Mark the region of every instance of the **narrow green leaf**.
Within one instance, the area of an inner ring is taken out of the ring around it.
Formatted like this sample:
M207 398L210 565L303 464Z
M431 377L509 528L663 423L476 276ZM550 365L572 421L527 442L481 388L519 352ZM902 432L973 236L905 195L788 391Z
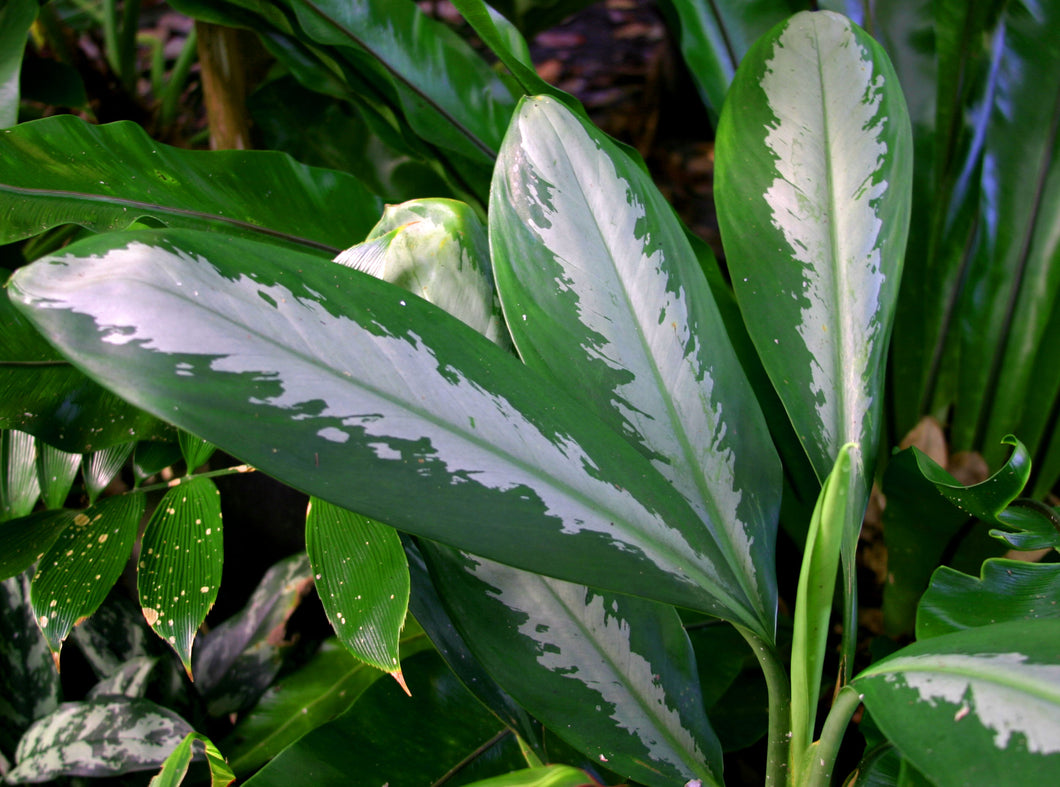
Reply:
M550 765L541 767L527 769L500 776L474 782L467 787L582 787L593 782L593 777L583 771L564 765Z
M33 509L40 496L40 487L37 472L37 450L35 438L31 435L15 430L0 430L0 522L27 516Z
M1060 617L1060 564L1040 564L1004 559L991 559L983 563L980 577L974 577L944 566L936 571L917 611L916 634L918 641L959 630L1002 622Z
M0 523L0 579L7 579L23 572L43 557L63 531L72 521L78 512L65 510L50 510L37 512L28 516Z
M86 698L91 699L110 697L117 695L135 698L145 696L148 680L158 660L156 657L141 656L130 659L109 676L101 680L90 689Z
M242 776L252 772L270 760L286 747L321 725L333 719L350 708L367 688L383 677L383 673L354 656L336 640L327 640L307 664L267 690L255 706L242 716L230 736L222 742L234 770ZM431 643L416 625L407 625L401 639L401 659L406 659L419 652L431 648Z
M37 467L42 501L48 509L57 509L65 505L82 460L81 453L63 451L42 442L38 447Z
M59 676L54 667L47 644L36 625L30 601L30 577L26 573L0 581L0 754L12 759L19 739L30 724L55 710L61 700L62 692Z
M315 576L318 593L328 618L344 646L365 662L388 673L401 673L398 658L398 641L408 608L410 584L408 567L398 534L393 529L367 518L316 498L311 498L306 518L306 546Z
M98 232L125 228L138 218L149 217L168 225L220 230L229 235L255 238L334 253L365 234L383 209L380 201L350 175L302 166L281 153L246 151L188 151L164 145L150 138L140 126L126 122L94 126L68 114L22 124L0 134L0 209L6 217L0 232L0 242L11 242L65 223L76 223Z
M189 474L193 473L207 462L214 452L216 448L209 443L182 430L178 432L179 446Z
M794 617L791 666L791 774L803 774L804 761L814 738L818 702L833 607L833 600L844 530L849 518L851 498L858 498L858 490L851 487L857 480L853 469L857 447L849 444L841 449L834 468L825 482L813 513L799 578Z
M434 652L424 652L405 660L411 699L391 680L377 681L363 693L349 712L307 734L285 750L244 783L249 787L263 787L310 783L318 787L346 787L353 773L360 784L430 785L458 775L462 783L505 773L526 766L514 738L458 681Z
M223 787L235 781L235 775L229 767L223 756L210 739L198 732L190 732L185 737L165 760L160 771L151 780L149 787L177 787L182 784L193 756L195 743L201 745L210 769L211 787Z
M546 578L449 550L431 549L430 564L455 621L475 655L503 688L545 725L604 767L645 784L664 787L698 778L706 784L720 784L721 748L703 711L692 649L674 608L627 597L598 593L585 587Z
M286 623L312 589L312 574L305 554L298 554L274 564L264 575L244 608L238 613L212 629L202 638L193 663L197 690L206 700L208 712L214 717L243 711L251 706L274 680L284 664L284 656L293 643L286 636Z
M18 121L18 116L20 97L20 78L23 53L30 27L35 20L38 8L37 4L31 0L6 0L0 8L0 128L14 126Z
M191 676L191 652L196 633L216 599L220 583L223 560L223 542L219 491L209 478L192 478L169 490L159 503L143 534L137 574L139 598L145 619L158 636L170 644L180 658L187 672Z
M863 671L854 682L874 720L903 754L938 787L978 784L1050 784L1060 767L1060 666L1057 662L1057 644L1060 640L1060 620L1052 619L988 625L935 637L907 647Z
M157 768L191 728L184 720L171 711L145 699L108 697L100 699L66 703L31 727L19 743L16 766L6 777L9 783L41 782L60 776L110 776Z
M716 186L719 222L736 293L752 339L820 478L828 475L843 444L856 441L869 462L877 453L884 367L909 218L912 153L909 121L899 84L886 54L868 35L837 14L803 12L776 27L752 48L738 70L718 128Z
M134 448L135 442L127 442L96 451L84 457L83 462L83 472L87 496L91 503L95 503L99 496L113 480L117 477Z
M141 441L136 444L131 465L137 486L150 477L177 463L184 456L179 443L158 441Z
M31 598L36 619L53 652L57 665L62 644L74 626L92 614L101 604L129 561L145 506L145 497L141 494L111 496L75 515L48 552L41 560L33 580Z
M695 512L641 454L551 383L447 314L391 285L315 257L208 233L173 231L95 236L20 270L9 286L18 304L62 350L126 398L295 487L398 528L525 568L692 608L737 621L755 630L766 628Z
M619 434L649 459L692 506L714 546L712 551L734 576L757 618L756 632L773 641L776 609L774 544L781 485L779 463L755 397L727 338L723 323L697 259L673 213L645 173L596 130L551 98L530 98L521 103L498 160L490 203L490 241L501 299L517 348L527 365L543 371L556 387L587 403Z

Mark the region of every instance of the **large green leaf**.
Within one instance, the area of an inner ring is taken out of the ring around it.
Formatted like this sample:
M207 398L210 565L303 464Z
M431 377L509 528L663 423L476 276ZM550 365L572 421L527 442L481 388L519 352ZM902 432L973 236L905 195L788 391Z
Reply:
M1060 620L1052 619L990 625L960 631L913 644L860 673L853 686L863 693L865 705L888 738L938 787L956 787L971 784L1051 784L1060 766L1060 665L1056 646L1060 639Z
M169 490L159 503L144 531L137 566L137 586L144 617L155 632L175 650L188 674L192 674L191 653L196 633L216 599L220 585L223 560L222 521L218 489L209 478L200 477L182 481L179 485Z
M145 496L141 494L111 496L77 514L41 560L33 580L31 598L37 622L52 651L58 666L61 645L75 625L92 614L99 607L129 561L145 506Z
M150 138L140 126L124 122L95 127L69 114L18 125L0 135L0 209L6 218L0 230L0 241L7 242L30 236L60 224L75 223L99 231L125 228L138 218L149 217L168 226L221 230L228 234L302 246L332 253L363 237L381 213L381 202L351 175L303 166L280 153L233 151L190 151L166 146Z
M327 640L306 664L269 688L253 708L243 715L233 731L221 744L234 769L240 775L248 774L263 765L301 737L349 709L366 689L382 677L383 673L356 658L336 640ZM430 649L431 643L417 626L407 625L401 639L401 658L405 659L423 650Z
M974 577L944 566L937 570L919 605L916 621L916 636L920 640L959 630L1013 620L1031 620L1060 617L1060 565L1053 563L1041 564L1005 559L990 559L983 563L980 577Z
M306 518L306 545L321 602L332 626L345 646L365 662L399 678L401 673L398 658L399 635L404 623L408 607L410 585L408 567L398 534L392 528L314 497L310 502Z
M663 787L696 779L711 784L720 784L721 748L703 710L691 647L675 609L637 599L598 593L586 587L550 579L449 550L433 549L426 553L451 614L477 658L503 688L538 719L584 753L614 771L648 785Z
M861 444L863 463L875 457L880 422L884 363L908 226L912 159L909 121L897 79L885 53L870 37L843 17L830 12L806 12L776 27L749 51L734 80L718 129L716 187L720 226L735 289L751 337L820 478L829 473L841 446L851 441Z
M16 767L5 778L11 783L41 782L60 776L108 776L157 768L192 729L184 720L171 711L145 699L121 697L108 697L88 701L64 703L52 713L36 722L24 735L18 746Z
M552 98L532 98L521 103L498 160L490 203L490 240L500 297L518 350L527 365L543 371L555 386L588 403L612 428L649 459L696 511L707 533L755 607L760 629L772 641L776 610L774 543L781 485L779 463L753 393L733 352L706 280L675 216L647 175L603 136Z
M351 773L359 784L430 785L450 780L456 785L526 767L513 736L457 680L435 653L426 651L406 660L406 673L412 696L408 698L392 680L377 681L364 692L350 711L304 736L244 783L249 787L268 787L272 785L312 784L321 787L344 787L351 783Z
M697 516L649 462L589 412L486 339L434 307L386 283L315 257L212 234L172 230L94 237L19 271L9 288L25 312L78 364L124 397L303 490L386 523L531 570L699 609L771 635Z

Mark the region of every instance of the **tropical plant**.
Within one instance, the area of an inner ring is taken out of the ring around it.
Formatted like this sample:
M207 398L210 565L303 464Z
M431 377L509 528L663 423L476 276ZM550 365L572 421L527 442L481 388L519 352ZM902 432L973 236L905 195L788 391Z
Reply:
M190 151L164 146L132 122L95 126L69 114L17 124L17 96L1 106L0 185L5 256L16 269L4 301L0 566L3 570L0 765L9 783L154 771L159 784L179 784L196 758L213 785L244 776L250 784L723 784L726 756L767 784L826 784L839 766L858 784L1045 783L1060 767L1059 514L1040 499L1059 475L1056 365L1040 340L1056 320L1058 185L1053 167L1060 57L1047 35L1060 3L896 3L893 16L845 8L877 37L834 11L795 13L791 3L671 4L683 51L717 120L715 189L726 265L682 226L636 156L588 122L578 102L538 79L517 28L477 0L454 2L499 67L412 4L179 0L172 5L207 24L253 29L277 65L254 97L263 137L321 168L276 151ZM241 608L203 632L225 563L219 484L265 474L307 495L305 551L272 565ZM889 629L916 641L858 643L858 537L875 478L883 479L892 586L882 608ZM952 413L951 444L964 449L1005 442L1014 450L987 480L965 487L918 449L886 453L922 415ZM37 4L11 2L0 75L11 85ZM63 703L60 652L70 638L99 682ZM314 587L335 637L290 637ZM1027 134L1027 161L1001 148L1014 123ZM136 605L113 587L133 556ZM1037 553L1040 563L993 556L1005 550ZM778 528L803 551L777 552ZM956 534L989 532L993 550ZM977 336L988 363L968 363ZM132 68L115 43L116 71ZM1004 433L1028 431L1030 447Z

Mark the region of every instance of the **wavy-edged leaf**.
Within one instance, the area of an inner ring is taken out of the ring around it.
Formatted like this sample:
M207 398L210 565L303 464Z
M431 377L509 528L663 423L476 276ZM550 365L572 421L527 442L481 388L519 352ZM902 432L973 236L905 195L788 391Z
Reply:
M490 203L490 244L503 307L518 350L529 367L542 370L557 387L586 402L613 429L650 460L696 511L706 532L756 611L759 632L772 642L775 622L774 540L781 484L779 463L752 390L731 347L708 284L676 218L648 177L604 137L553 99L532 98L521 103L498 160Z
M30 581L27 573L0 580L0 755L12 759L19 739L31 723L55 710L61 700L62 690L58 673L54 667L47 644L36 625L30 603Z
M157 768L187 733L192 732L190 725L175 713L146 699L108 697L101 699L64 703L55 711L37 722L26 732L18 746L16 766L6 777L10 784L45 781L60 776L110 776Z
M18 430L0 430L0 522L30 515L40 496L40 487L37 472L37 452L36 439L31 435Z
M20 98L20 78L23 54L28 32L36 17L38 5L30 0L7 0L0 8L0 129L17 124Z
M450 550L431 549L427 554L453 618L473 652L498 683L545 725L605 767L646 784L664 786L700 779L706 784L720 784L721 747L703 711L693 651L674 608L624 596L598 593L588 588L524 572Z
M850 497L858 497L858 490L852 487L857 480L853 465L857 451L855 446L847 445L841 449L834 468L825 481L813 513L799 577L794 614L791 667L791 757L793 774L802 774L808 748L813 741L821 683L833 608L833 599L844 531L850 515Z
M323 787L342 787L350 784L351 773L363 784L423 785L436 784L444 776L459 776L462 783L505 773L526 766L513 736L463 687L435 652L422 652L406 660L406 673L412 697L406 696L393 680L376 681L363 693L349 712L303 736L244 783L249 787L284 786L306 782Z
M72 628L98 608L128 563L145 508L145 496L141 494L111 496L73 516L72 520L40 562L32 584L31 600L38 625L48 642L57 664L62 645Z
M197 732L190 732L165 760L159 773L152 778L149 787L177 787L182 783L194 754L195 744L199 744L210 768L211 787L225 787L235 780L235 776L222 754L209 738Z
M193 662L197 690L207 700L207 710L213 717L239 712L251 706L273 681L284 664L284 656L293 643L286 637L286 623L312 589L312 574L306 554L296 554L271 566L258 584L246 605L241 611L209 631L202 639Z
M199 477L184 481L168 491L159 503L144 531L138 563L137 581L140 602L145 618L156 634L172 646L191 676L191 652L196 633L216 599L220 583L223 560L223 537L219 492L211 479Z
M10 242L62 224L76 223L98 232L125 228L138 218L149 217L170 226L219 230L227 234L301 246L331 254L365 234L381 213L382 203L351 175L303 166L282 153L245 151L192 151L166 146L150 138L140 126L125 122L94 126L68 114L22 124L0 134L0 209L6 217L0 232L0 241Z
M20 305L59 347L118 393L297 488L402 529L524 568L697 609L761 630L766 628L698 517L648 461L593 415L510 355L442 311L386 283L311 256L205 233L174 230L95 237L20 270L9 287Z
M874 720L910 761L939 787L978 784L1049 784L1060 767L1060 665L1057 658L1057 644L1060 640L1060 620L1052 619L988 625L944 635L911 645L863 671L854 682Z
M305 665L268 689L255 706L242 716L230 736L221 742L234 770L242 776L252 772L270 760L286 747L317 727L333 719L350 708L367 688L383 677L383 673L354 656L335 639L326 641ZM401 636L401 660L406 659L423 650L430 649L431 643L416 625L407 625Z
M918 607L916 623L916 639L922 640L959 630L1002 622L1060 617L1060 565L1053 563L1041 564L1005 559L990 559L983 563L979 578L943 566L936 571Z
M306 548L314 572L318 593L326 614L340 640L354 655L384 672L400 674L398 655L399 636L408 609L410 585L408 567L398 534L391 528L317 498L311 498L306 517Z
M22 572L42 558L66 527L71 523L78 512L67 510L40 511L18 519L0 522L0 579L6 579Z
M332 0L290 0L286 4L293 9L306 34L316 42L345 48L354 47L375 65L383 79L391 81L409 124L425 139L484 166L490 166L509 119L514 103L507 89L484 60L448 28L428 16L408 0L372 0L354 4Z
M837 14L803 12L776 27L750 50L736 75L718 129L716 185L719 221L735 289L750 335L820 478L829 473L843 443L858 442L867 460L875 456L880 424L883 373L909 218L912 154L909 121L900 87L886 54L868 35Z

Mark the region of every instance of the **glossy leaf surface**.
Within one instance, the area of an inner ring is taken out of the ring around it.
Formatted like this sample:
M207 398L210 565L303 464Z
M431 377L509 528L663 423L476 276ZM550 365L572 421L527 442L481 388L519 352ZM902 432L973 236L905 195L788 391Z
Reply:
M0 430L0 521L29 516L40 496L40 488L37 470L37 451L36 440L32 435L15 430Z
M236 773L245 775L259 768L301 737L349 709L366 689L382 678L391 683L380 671L356 658L335 639L326 641L305 665L268 689L255 706L242 716L230 736L221 743ZM401 658L405 659L423 650L430 649L431 644L418 627L407 625L401 640Z
M329 262L236 239L173 230L92 238L21 270L11 285L19 304L64 351L126 398L302 490L400 528L526 568L683 605L764 628L724 558L694 512L644 458L585 409L556 391L551 383L448 315L392 286ZM482 528L477 515L487 512L494 526Z
M1060 566L1054 563L1042 564L1003 559L991 559L983 563L980 577L974 577L944 566L936 571L919 605L916 623L916 637L921 640L951 632L1000 622L1060 617Z
M145 699L107 697L102 699L66 703L31 727L19 743L16 766L6 777L10 783L20 783L44 781L60 776L109 776L157 768L186 734L192 731L188 723L171 711Z
M51 509L61 508L66 502L72 488L74 479L83 459L79 453L63 451L45 443L39 443L38 448L38 476L41 489L41 499L46 508Z
M307 556L298 554L272 565L259 582L246 605L240 612L214 627L202 639L193 661L196 687L207 703L208 712L213 716L237 713L251 707L276 677L283 666L285 654L293 644L287 636L286 624L312 589L312 576Z
M464 782L505 773L525 765L512 735L461 686L436 653L425 652L406 660L405 673L413 696L407 697L393 680L377 681L361 695L351 711L301 738L244 783L249 787L266 787L309 782L322 787L348 785L352 773L365 784L433 784L454 769Z
M864 457L874 458L880 425L884 364L908 227L912 162L909 120L899 84L885 53L868 35L837 14L805 12L776 27L750 50L736 75L718 128L716 188L720 226L735 290L751 336L820 479L829 473L842 444L860 443Z
M0 231L0 240L7 243L62 224L76 223L98 232L126 228L135 220L147 216L170 226L218 230L227 234L301 246L333 253L366 233L381 212L381 203L351 175L302 166L283 154L265 152L181 150L153 141L141 127L128 122L94 126L68 114L22 124L0 134L0 208L8 217Z
M537 768L532 768L475 782L468 787L584 787L592 782L592 777L583 771L564 765L550 765Z
M130 442L125 442L95 451L83 458L83 471L86 493L90 501L94 502L112 481L117 477L136 444Z
M58 663L58 654L71 629L99 607L129 561L145 506L144 494L129 494L109 497L75 515L45 556L41 560L33 580L31 597L36 620Z
M542 370L557 387L588 403L613 429L650 460L692 506L753 608L759 621L755 629L772 641L775 620L774 543L780 488L779 463L754 396L731 346L704 276L676 218L648 177L601 134L551 98L532 98L521 103L498 160L490 205L490 241L501 299L519 353L529 366Z
M499 684L539 720L592 759L614 771L648 785L666 786L699 778L706 784L720 783L721 747L703 711L692 649L674 608L627 597L597 593L583 586L553 580L448 550L433 552L430 563L457 624L473 652Z
M407 564L398 534L390 527L316 498L311 498L306 519L306 547L313 569L320 599L326 613L341 642L353 653L367 663L389 673L400 672L398 657L398 641L408 607L410 583Z
M1052 619L982 626L917 642L863 671L853 685L863 693L865 705L886 735L919 770L940 787L977 784L1016 784L1049 783L1060 766L1060 666L1057 662L1057 644L1060 640L1060 620Z
M220 583L223 560L223 541L219 491L209 478L192 478L169 490L159 503L144 531L138 564L137 581L140 602L145 618L156 634L173 647L190 676L191 672L191 652L196 633L216 599Z

